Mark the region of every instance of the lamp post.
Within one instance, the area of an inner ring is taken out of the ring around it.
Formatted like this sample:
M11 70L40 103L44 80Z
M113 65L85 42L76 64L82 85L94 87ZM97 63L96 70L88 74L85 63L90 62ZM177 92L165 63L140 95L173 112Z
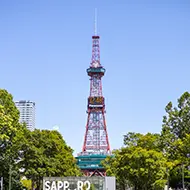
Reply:
M166 167L167 181L167 190L169 190L169 171L168 167ZM163 154L166 158L167 157L166 152L165 148L164 150L163 148Z
M184 182L184 164L182 162L182 184L183 190L185 189Z
M169 173L168 168L166 168L167 176L167 190L169 190Z
M9 190L11 190L11 182L12 178L11 180L12 176L12 165L10 163L9 170Z
M0 182L1 186L1 190L3 190L3 177L1 177L1 181Z

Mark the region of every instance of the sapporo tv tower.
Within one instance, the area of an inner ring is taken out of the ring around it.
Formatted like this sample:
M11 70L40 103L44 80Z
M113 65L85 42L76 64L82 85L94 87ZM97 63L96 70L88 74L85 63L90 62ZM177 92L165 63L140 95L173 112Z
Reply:
M92 36L92 57L91 61L90 66L87 70L87 73L90 78L90 95L88 99L87 112L88 115L83 145L82 152L78 154L77 161L78 165L82 171L86 176L105 176L106 174L105 170L101 164L101 161L105 159L110 153L110 147L107 130L105 116L105 99L102 93L102 83L101 79L105 73L105 68L103 68L100 62L100 46L99 44L100 36L97 35L96 16L95 17L95 35Z

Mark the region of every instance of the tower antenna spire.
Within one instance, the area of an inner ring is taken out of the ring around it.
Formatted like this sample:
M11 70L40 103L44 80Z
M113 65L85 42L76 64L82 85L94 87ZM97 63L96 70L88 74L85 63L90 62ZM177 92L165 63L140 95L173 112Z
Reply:
M94 34L96 37L97 33L97 8L95 8L95 14L94 27Z

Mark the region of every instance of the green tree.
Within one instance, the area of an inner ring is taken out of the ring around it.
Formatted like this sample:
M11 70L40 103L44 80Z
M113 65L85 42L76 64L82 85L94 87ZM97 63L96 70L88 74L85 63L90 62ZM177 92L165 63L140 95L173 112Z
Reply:
M189 187L190 189L190 173L189 169L190 163L190 134L186 134L185 137L184 137L180 139L180 138L176 140L172 143L172 147L175 147L175 155L174 153L175 158L178 162L176 166L170 173L170 186L174 188L181 187L182 187L182 176L184 179L184 183L185 187Z
M122 161L121 150L116 150L111 153L115 156L110 156L106 157L106 159L102 161L102 165L104 166L106 170L106 174L109 176L115 176L116 178L116 183L117 181L116 185L117 189L125 190L127 187L131 187L131 184L128 178L125 177L127 176L121 175L120 170L122 166L121 167Z
M23 179L22 178L21 182L24 188L26 188L28 190L32 190L32 181L31 180Z
M60 133L56 131L42 130L35 130L31 132L26 131L25 138L26 136L27 141L23 144L22 148L23 154L23 158L20 163L24 169L24 174L27 178L32 180L34 187L35 183L37 185L37 189L41 189L41 184L43 177L48 176L73 176L80 175L80 171L76 165L75 159L72 154L72 149L68 146L67 146Z
M159 151L161 151L160 136L161 135L157 134L148 133L145 135L138 133L129 132L127 135L124 135L124 145L128 146L126 147L137 146L148 149L148 150L153 149Z
M4 185L5 189L7 189L9 184L13 186L11 187L19 189L21 187L19 173L17 165L18 157L18 149L14 149L14 144L18 134L22 127L19 123L19 112L16 107L14 103L12 95L7 92L6 90L0 89L0 148L1 146L0 153L0 176L4 176Z
M163 118L162 135L163 139L162 140L165 147L166 148L170 148L171 144L171 142L174 142L175 140L180 138L181 139L186 136L186 134L190 132L190 94L187 92L185 92L178 100L178 106L176 107L173 106L172 102L169 102L166 107L165 110L166 110L166 114Z
M188 150L189 143L188 143L190 139L188 135L190 131L190 95L187 91L181 95L181 96L177 101L177 107L173 106L172 102L168 103L165 109L166 110L166 114L163 118L163 124L161 134L161 142L162 148L165 152L169 160L170 161L176 163L174 167L170 172L170 186L174 188L181 187L182 187L182 176L184 172L184 174L185 184L186 182L188 186L189 178L189 171L187 167L189 166L189 148ZM183 165L184 169L182 171L182 167Z
M151 134L149 133L145 135L133 133L129 133L124 137L124 142L126 146L115 152L115 156L111 158L111 157L106 158L104 162L104 166L106 167L106 170L109 175L115 175L117 180L119 184L119 189L124 189L128 185L134 187L135 190L154 190L158 189L158 190L162 189L166 183L167 179L167 168L172 166L172 164L167 162L167 158L164 155L160 148L160 142L159 144L160 135L156 134Z

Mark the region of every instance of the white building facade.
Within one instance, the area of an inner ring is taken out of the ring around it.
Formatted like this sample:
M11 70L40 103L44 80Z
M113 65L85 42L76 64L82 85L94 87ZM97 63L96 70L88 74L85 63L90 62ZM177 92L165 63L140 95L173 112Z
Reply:
M22 123L26 123L27 128L32 131L35 129L35 102L23 100L19 101L16 101L15 104L20 113L20 115L19 122Z

